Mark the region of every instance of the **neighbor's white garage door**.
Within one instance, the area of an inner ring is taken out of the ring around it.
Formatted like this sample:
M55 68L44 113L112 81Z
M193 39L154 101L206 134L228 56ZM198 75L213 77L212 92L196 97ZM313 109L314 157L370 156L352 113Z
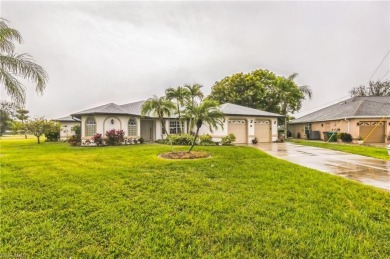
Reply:
M247 135L247 125L246 120L237 119L235 120L228 120L228 134L234 134L236 138L236 141L233 143L247 143L248 136Z
M271 125L269 120L255 120L255 136L258 140L259 143L264 142L271 142Z

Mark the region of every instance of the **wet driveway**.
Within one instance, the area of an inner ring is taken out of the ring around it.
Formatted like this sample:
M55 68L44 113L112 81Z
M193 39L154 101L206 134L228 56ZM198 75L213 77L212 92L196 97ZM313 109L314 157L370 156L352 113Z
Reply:
M377 187L390 191L390 161L386 161L378 159L361 156L327 149L298 145L290 143L262 143L255 145L251 145L276 157L307 167L315 169L332 174L341 176L358 181L365 184Z

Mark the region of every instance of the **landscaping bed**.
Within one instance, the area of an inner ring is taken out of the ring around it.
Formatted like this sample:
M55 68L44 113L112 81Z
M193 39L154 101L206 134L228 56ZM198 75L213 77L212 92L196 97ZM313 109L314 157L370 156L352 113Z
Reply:
M159 155L159 157L167 159L192 159L207 158L211 157L211 154L207 152L193 151L190 152L186 151L177 151L175 152L169 152Z

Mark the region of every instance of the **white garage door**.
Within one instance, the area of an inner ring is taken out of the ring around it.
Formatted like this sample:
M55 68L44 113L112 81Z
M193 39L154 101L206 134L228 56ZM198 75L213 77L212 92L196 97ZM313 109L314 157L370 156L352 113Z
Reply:
M271 125L269 120L255 120L255 136L258 140L259 143L266 142L271 142Z
M365 138L365 143L384 143L385 141L385 126L383 122L358 122L359 127L360 131L360 135L364 140ZM366 139L367 135L369 137Z
M235 120L228 120L228 134L234 134L236 138L236 141L233 143L247 143L247 138L248 140L247 133L247 125L246 120L237 119Z

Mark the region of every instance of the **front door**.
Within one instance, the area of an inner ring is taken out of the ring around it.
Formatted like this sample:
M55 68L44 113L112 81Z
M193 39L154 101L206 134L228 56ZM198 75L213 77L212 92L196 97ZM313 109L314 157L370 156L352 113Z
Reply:
M154 121L152 120L141 120L141 137L147 142L154 141Z

